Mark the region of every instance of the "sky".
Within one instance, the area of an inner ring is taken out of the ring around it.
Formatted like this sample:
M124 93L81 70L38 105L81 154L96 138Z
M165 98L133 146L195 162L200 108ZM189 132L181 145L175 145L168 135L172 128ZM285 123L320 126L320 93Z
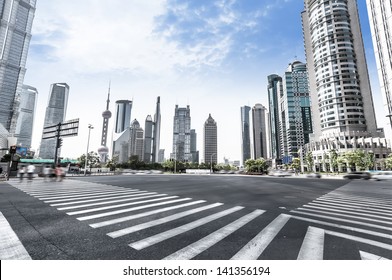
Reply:
M38 96L34 125L32 149L38 149L41 138L45 113L49 95L50 84L66 82L70 86L70 90L66 120L80 118L79 136L64 138L61 157L76 158L86 153L88 138L88 125L93 124L88 151L98 151L102 131L102 113L105 109L109 83L111 84L110 109L114 115L115 101L124 99L133 100L131 120L137 119L143 128L147 115L154 115L157 97L161 96L161 149L165 149L165 157L169 157L172 147L173 120L175 105L182 107L191 106L191 126L197 133L197 147L203 161L203 126L210 113L218 124L218 163L226 158L232 161L241 159L241 130L240 107L246 105L252 107L257 103L268 106L267 87L267 76L271 74L283 75L289 63L298 60L305 62L305 56L301 20L301 15L304 5L302 0L156 0L152 1L138 0L38 0L36 9L24 83L37 88ZM379 127L383 118L381 98L365 0L358 1L367 60ZM109 119L109 133L113 130L114 118ZM111 132L108 136L108 147L111 148Z

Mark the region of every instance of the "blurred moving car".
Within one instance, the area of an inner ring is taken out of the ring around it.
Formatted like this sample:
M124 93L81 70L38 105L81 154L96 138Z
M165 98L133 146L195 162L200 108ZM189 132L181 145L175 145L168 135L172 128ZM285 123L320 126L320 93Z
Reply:
M322 177L320 173L314 172L316 173L310 173L305 176L308 178L321 178Z
M392 171L380 171L376 172L372 174L372 178L378 181L385 180L392 180Z
M363 179L368 180L372 178L371 174L369 172L361 171L353 171L355 172L351 172L343 176L344 179Z
M275 170L271 171L268 173L270 176L281 177L292 176L292 173L288 172L289 171L279 170Z

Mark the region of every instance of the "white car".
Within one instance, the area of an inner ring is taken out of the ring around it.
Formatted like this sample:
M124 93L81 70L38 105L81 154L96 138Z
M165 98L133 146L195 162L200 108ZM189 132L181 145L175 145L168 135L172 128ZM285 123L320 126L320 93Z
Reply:
M378 171L380 172L376 172L372 174L372 178L378 181L383 180L391 180L392 178L392 171Z
M292 173L288 172L289 171L279 170L272 170L274 171L270 171L269 174L270 176L281 177L292 176Z

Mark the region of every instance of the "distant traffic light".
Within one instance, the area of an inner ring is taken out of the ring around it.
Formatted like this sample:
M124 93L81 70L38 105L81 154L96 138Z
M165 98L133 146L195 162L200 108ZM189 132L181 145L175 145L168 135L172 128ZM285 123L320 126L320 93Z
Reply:
M57 147L58 148L60 148L62 146L63 140L62 138L58 138Z

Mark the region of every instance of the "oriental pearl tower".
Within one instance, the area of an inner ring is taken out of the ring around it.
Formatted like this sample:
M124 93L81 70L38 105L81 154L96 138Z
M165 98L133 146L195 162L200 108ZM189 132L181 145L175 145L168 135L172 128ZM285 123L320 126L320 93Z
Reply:
M101 142L101 146L98 150L98 154L100 155L100 162L102 163L106 163L107 161L107 155L110 149L106 146L107 142L108 124L108 122L112 115L111 111L109 110L110 96L110 82L109 84L108 95L106 103L107 103L106 110L102 113L103 121L102 133Z

